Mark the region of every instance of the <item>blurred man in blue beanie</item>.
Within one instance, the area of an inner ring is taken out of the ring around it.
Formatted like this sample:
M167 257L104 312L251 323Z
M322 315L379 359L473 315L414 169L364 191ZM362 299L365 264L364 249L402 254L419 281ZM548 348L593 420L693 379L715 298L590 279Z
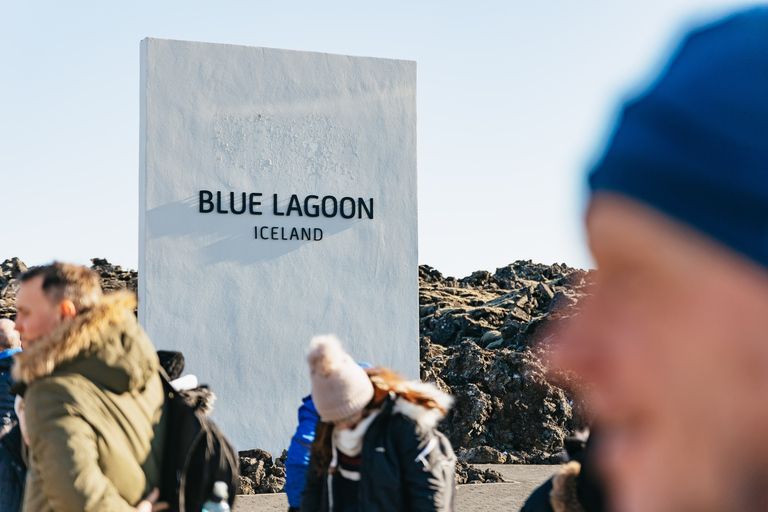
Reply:
M561 332L555 364L576 371L590 385L588 395L602 430L596 448L598 462L608 487L611 509L622 512L768 510L768 221L768 8L758 8L729 17L689 34L655 84L639 98L627 104L604 156L589 177L592 193L586 221L590 247L598 269L592 291L575 322Z

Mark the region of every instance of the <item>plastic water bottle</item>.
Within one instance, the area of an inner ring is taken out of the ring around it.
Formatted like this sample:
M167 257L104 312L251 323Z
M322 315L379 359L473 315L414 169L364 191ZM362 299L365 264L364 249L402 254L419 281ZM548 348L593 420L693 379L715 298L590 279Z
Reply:
M202 511L205 512L228 512L231 510L228 502L228 486L226 482L220 481L216 481L213 488L212 497L203 504Z

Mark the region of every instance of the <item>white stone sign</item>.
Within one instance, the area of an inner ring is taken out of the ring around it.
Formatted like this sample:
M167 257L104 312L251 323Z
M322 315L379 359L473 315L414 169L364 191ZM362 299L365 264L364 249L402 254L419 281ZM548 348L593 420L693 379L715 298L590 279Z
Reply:
M418 378L418 296L416 143L416 62L147 38L141 43L141 107L139 319L157 348L181 350L186 358L186 370L210 385L218 398L213 417L239 449L263 448L277 455L288 446L297 422L297 408L310 389L305 351L313 334L336 333L356 360L394 368L410 378Z

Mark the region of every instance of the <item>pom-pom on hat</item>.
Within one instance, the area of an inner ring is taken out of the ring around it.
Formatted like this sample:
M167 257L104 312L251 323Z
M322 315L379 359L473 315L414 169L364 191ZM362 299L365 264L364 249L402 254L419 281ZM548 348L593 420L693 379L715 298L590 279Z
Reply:
M313 401L318 412L323 420L331 422L345 419L359 412L370 402L374 395L373 386L367 374L342 347L340 341L333 335L314 336L310 344L307 357L311 372L311 392Z

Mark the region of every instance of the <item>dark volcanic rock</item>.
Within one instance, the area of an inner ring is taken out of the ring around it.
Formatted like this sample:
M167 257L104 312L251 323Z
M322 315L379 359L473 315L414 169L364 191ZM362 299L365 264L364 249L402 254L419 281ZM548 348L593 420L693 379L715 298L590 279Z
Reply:
M480 446L474 448L464 449L458 454L457 459L460 462L464 462L474 464L503 464L508 462L510 456L506 453L501 452L489 446Z
M0 263L0 318L14 318L16 314L15 302L19 284L19 276L28 270L27 266L17 258L13 258ZM93 264L90 268L99 275L102 290L106 293L122 289L126 289L136 292L138 283L138 275L136 270L124 270L119 266L110 264L106 259L95 258L91 259Z
M282 456L273 462L272 455L263 450L254 449L239 452L240 482L238 494L250 494L275 493L284 491L286 472L284 464L288 451L283 452Z
M483 349L468 339L459 346L446 348L442 358L434 358L423 363L435 381L453 391L456 403L441 427L453 444L460 459L473 463L502 463L511 462L546 463L557 461L555 456L562 448L563 439L582 424L574 421L573 410L565 391L547 382L546 370L536 355L528 347L522 351L503 349L492 351Z
M549 266L518 261L494 272L478 271L463 279L445 278L436 270L427 266L420 266L421 380L435 382L440 389L453 393L456 403L441 427L450 439L460 460L472 463L559 463L564 437L586 424L583 404L572 391L579 387L568 375L550 375L542 361L542 355L546 353L546 327L554 321L561 321L576 313L579 299L584 296L589 277L587 272L556 264Z
M125 289L136 292L138 287L138 275L136 270L124 270L119 266L110 264L106 259L97 258L93 258L91 269L99 275L102 288L105 293Z
M456 466L455 482L460 485L465 484L492 483L502 483L506 482L503 476L497 471L490 469L484 470L474 467L463 461L457 461Z
M16 257L6 260L0 265L0 318L14 318L16 313L15 304L16 294L20 284L18 279L20 275L27 271L27 266Z
M431 342L446 346L459 345L463 339L471 338L482 346L499 341L499 334L503 342L496 346L522 350L531 340L538 329L547 320L553 310L562 312L577 303L587 282L588 273L557 264L550 266L534 264L529 261L518 261L510 265L497 269L494 274L484 271L475 272L471 276L458 280L449 277L444 279L438 271L425 265L420 266L420 329L422 336L429 336ZM489 331L494 333L492 337L485 336Z

